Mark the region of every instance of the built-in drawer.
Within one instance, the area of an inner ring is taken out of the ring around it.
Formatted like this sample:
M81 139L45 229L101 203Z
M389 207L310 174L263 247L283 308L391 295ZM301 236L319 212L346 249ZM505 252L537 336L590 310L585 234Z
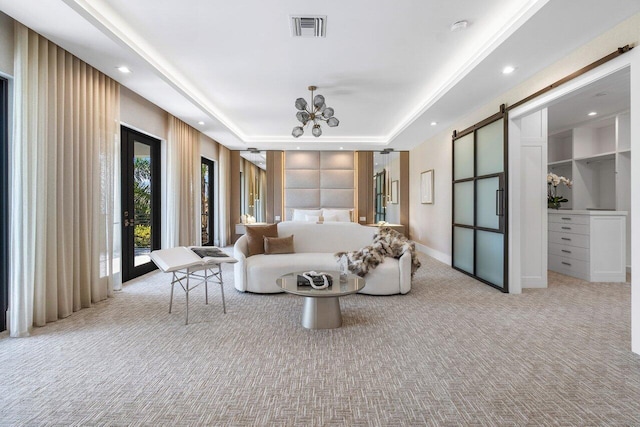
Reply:
M589 225L589 215L577 215L558 213L549 213L548 218L549 222L557 223L572 224L578 224Z
M548 248L548 254L551 255L560 256L569 258L589 262L589 249L585 248L571 246L552 243L549 243Z
M548 225L548 230L558 232L563 232L577 234L582 234L589 235L589 225L578 224L572 223L560 223L550 222Z
M561 232L549 231L548 235L548 239L549 243L556 243L556 244L572 246L583 248L589 248L589 235L574 234Z
M559 256L551 255L548 258L548 268L553 271L579 278L585 280L589 280L590 273L589 270L589 263L584 261L576 260Z

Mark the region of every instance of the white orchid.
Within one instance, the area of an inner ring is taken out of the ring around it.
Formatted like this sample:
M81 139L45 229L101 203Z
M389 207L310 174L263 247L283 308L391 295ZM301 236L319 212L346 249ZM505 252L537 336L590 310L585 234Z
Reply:
M548 189L548 207L557 209L560 207L560 203L566 202L569 200L561 196L557 196L557 188L561 183L565 185L569 188L571 188L573 183L571 180L563 176L559 176L553 173L548 173L547 177Z

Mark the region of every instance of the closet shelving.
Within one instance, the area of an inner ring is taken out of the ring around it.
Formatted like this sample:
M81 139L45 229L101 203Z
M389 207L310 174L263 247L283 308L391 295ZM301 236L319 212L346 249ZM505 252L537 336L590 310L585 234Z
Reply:
M558 189L558 193L569 200L561 209L627 211L627 266L630 262L630 202L631 184L630 165L631 161L630 138L630 116L628 110L609 117L591 121L579 126L549 135L548 144L548 171L567 177L573 181L573 188L569 189L562 185Z

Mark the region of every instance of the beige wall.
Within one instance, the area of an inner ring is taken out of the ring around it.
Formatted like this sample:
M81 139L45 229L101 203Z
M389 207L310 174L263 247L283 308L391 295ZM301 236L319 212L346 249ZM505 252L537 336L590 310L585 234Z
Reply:
M219 157L219 147L218 143L204 134L200 133L201 154L202 156L211 160L218 161Z
M121 87L121 122L126 125L142 132L147 133L163 140L167 139L167 113L162 109L129 89L125 87Z
M14 46L14 20L0 11L0 75L13 76Z
M638 45L640 41L640 15L639 13L583 46L561 60L532 77L524 83L505 93L468 115L458 118L452 126L438 135L421 143L411 151L410 160L410 236L429 254L445 262L450 262L451 250L451 175L452 154L451 135L454 130L462 130L498 112L500 104L511 105L533 93L570 74L627 44ZM435 168L435 187L434 191L435 203L430 205L420 204L420 172Z

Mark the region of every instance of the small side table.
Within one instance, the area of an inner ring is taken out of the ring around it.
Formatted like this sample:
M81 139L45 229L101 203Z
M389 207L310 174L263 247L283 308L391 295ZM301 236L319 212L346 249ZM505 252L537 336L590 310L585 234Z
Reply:
M296 272L287 274L282 276L276 280L278 286L288 293L305 297L303 307L302 326L308 329L328 329L337 328L342 325L342 316L339 301L339 297L355 293L363 289L366 283L363 278L353 274L348 274L345 282L340 282L340 277L339 272L335 271L327 272L332 276L333 284L327 288L323 289L315 289L310 286L298 286L296 277L304 272Z

